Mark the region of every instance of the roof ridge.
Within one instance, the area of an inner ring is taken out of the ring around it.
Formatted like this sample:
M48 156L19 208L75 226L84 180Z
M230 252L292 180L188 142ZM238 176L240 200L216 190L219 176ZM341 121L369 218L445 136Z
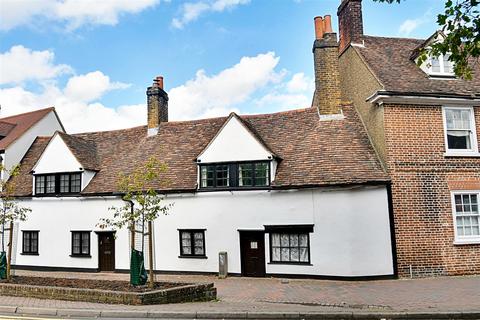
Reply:
M47 107L49 108L45 108L31 111L23 113L11 115L6 117L0 118L0 121L5 121L5 119L10 119L15 117L28 115L39 112L38 113L49 110L51 111L55 110L55 107Z
M367 35L363 35L363 37L372 38L392 39L397 40L401 39L402 40L411 40L420 41L424 41L427 39L420 38L402 37L395 37L389 36L391 37L383 36Z

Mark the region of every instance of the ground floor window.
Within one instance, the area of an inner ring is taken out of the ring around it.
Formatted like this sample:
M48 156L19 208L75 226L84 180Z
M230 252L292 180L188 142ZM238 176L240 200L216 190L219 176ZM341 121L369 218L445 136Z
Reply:
M38 236L39 232L37 231L23 231L23 235L22 254L38 255Z
M72 231L72 256L90 256L90 231Z
M179 230L180 240L180 257L205 257L205 230Z
M285 263L310 264L310 238L309 233L313 231L313 226L265 226L266 231L270 233L270 259L271 263Z
M461 242L480 241L480 215L478 206L479 192L459 192L457 193L453 193L453 207L455 230L455 237L457 242Z

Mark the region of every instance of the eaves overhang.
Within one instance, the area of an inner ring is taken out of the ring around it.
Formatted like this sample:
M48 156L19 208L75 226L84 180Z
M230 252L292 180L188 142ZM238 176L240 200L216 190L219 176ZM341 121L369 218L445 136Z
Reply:
M379 105L386 104L424 105L451 105L474 106L480 106L480 95L474 94L469 95L465 94L437 93L402 92L379 90L365 100L368 102Z

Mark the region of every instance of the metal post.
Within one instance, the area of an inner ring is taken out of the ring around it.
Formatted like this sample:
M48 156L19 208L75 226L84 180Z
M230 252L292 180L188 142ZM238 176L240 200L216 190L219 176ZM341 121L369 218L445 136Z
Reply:
M150 279L149 284L150 288L154 288L154 281L153 262L153 234L152 221L148 221L148 236L149 242L148 246L149 254L149 275Z
M13 240L13 230L14 224L13 226L13 221L10 222L9 237L8 251L7 266L7 280L10 280L11 278L11 264Z

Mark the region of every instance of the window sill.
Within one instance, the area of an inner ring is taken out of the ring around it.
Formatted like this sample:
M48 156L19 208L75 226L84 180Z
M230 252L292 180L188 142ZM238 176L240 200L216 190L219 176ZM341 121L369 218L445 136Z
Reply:
M299 265L308 266L312 266L314 265L309 262L274 262L272 261L267 264L278 265Z
M208 257L206 256L193 256L181 255L177 257L180 258L195 259L208 259Z
M478 152L468 151L460 152L456 152L451 151L444 153L444 157L467 157L480 158L480 153Z
M93 256L89 255L73 254L71 254L70 257L75 258L90 258Z
M480 238L477 238L473 239L468 239L457 240L452 243L455 245L476 245L480 244Z
M39 253L26 253L22 252L21 254L20 252L20 255L35 256L39 256Z

